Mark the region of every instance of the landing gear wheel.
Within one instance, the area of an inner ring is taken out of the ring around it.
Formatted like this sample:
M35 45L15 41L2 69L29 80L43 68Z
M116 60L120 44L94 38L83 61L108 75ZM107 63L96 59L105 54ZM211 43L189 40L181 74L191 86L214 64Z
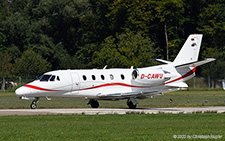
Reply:
M38 106L34 103L33 102L30 106L31 109L36 109L37 107Z
M37 108L37 104L40 98L38 97L36 97L32 102L30 106L31 109L36 109Z
M135 109L137 105L134 105L132 101L128 100L127 103L127 104L130 110L131 109Z
M97 100L91 99L90 99L88 103L89 104L90 104L92 108L98 108L99 106L99 102Z

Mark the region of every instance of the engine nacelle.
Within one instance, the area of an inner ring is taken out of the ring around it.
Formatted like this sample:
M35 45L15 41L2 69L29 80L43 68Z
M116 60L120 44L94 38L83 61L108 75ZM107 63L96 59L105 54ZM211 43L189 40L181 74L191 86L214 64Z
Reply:
M165 75L163 70L161 69L138 69L140 70L135 69L132 74L134 80L139 83L148 84L161 84L165 82L166 81L165 79Z

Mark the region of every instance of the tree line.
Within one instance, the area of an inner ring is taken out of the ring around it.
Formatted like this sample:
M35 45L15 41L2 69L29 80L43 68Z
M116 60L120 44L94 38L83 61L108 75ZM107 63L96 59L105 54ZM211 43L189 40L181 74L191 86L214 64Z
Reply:
M155 65L154 59L157 58L173 61L189 34L199 33L204 35L199 60L209 57L215 57L217 60L200 68L201 74L213 78L223 78L225 75L225 3L223 0L148 0L143 1L129 0L22 0L1 0L0 9L0 75L9 77L16 76L26 76L39 75L49 70L66 69L97 68L102 68L107 64L109 68L113 67L128 68L131 66L138 67L143 67Z

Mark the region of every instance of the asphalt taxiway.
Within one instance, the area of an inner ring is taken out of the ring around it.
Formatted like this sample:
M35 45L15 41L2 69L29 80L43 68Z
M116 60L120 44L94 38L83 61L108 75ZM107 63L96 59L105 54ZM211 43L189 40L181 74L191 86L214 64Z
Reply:
M165 108L142 108L136 109L110 108L99 108L95 109L89 108L83 108L75 109L77 108L71 109L1 109L0 112L0 116L5 116L16 115L20 116L27 115L59 115L63 114L68 115L74 115L79 114L88 115L107 114L137 114L142 113L149 114L168 113L176 114L183 113L183 114L190 113L207 113L211 112L216 113L225 113L225 106L219 106L221 107L216 106L218 107L185 107Z

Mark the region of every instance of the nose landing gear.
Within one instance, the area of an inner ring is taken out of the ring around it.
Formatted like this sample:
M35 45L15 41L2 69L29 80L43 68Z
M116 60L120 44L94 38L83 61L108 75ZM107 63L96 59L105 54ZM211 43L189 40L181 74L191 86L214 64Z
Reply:
M38 97L36 97L32 102L30 106L31 109L36 109L37 108L37 104L40 98Z

